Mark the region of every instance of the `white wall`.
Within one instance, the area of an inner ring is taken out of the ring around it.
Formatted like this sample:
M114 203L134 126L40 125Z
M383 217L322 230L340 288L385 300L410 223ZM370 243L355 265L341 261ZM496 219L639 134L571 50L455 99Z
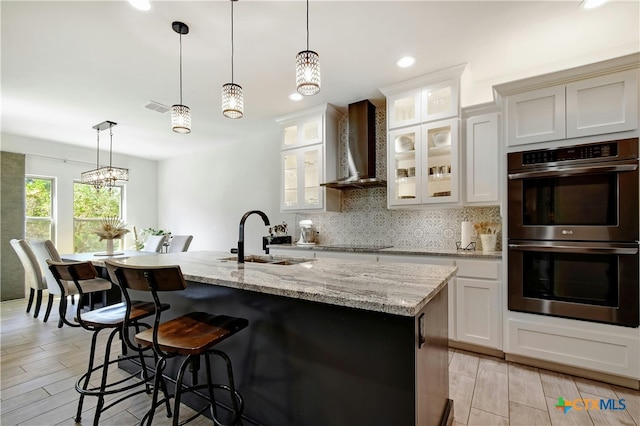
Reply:
M57 218L56 243L58 250L63 253L73 252L73 182L79 180L82 172L95 168L95 150L48 141L7 134L2 134L0 150L26 154L26 174L43 176L56 178L56 190L55 214ZM125 185L124 215L123 219L127 225L135 226L139 229L150 227L157 227L157 162L128 156L113 154L113 166L128 168L130 173L130 180ZM125 236L125 247L130 248L133 244L133 232ZM103 152L100 159L107 158Z
M194 238L190 250L200 250L209 249L227 251L237 245L239 220L246 211L257 209L265 212L273 225L286 220L291 226L294 216L279 213L280 151L278 129L274 122L273 128L267 129L261 140L248 141L241 144L229 144L216 147L208 152L159 162L159 225L168 228L175 234L193 234ZM267 229L259 216L254 215L247 220L245 228L245 241L246 253L258 254L261 249L261 237L267 234Z

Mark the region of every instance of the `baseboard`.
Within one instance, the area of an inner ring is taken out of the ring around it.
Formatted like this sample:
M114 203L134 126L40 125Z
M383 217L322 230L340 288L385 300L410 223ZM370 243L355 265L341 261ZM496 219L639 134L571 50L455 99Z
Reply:
M463 350L482 354L503 359L505 358L505 353L499 349L489 348L478 345L462 342L457 341L449 340L448 345L451 348L459 349Z
M633 379L596 371L566 365L542 360L519 355L509 354L505 354L505 360L508 361L544 369L586 378L603 382L637 390L640 390L640 380Z

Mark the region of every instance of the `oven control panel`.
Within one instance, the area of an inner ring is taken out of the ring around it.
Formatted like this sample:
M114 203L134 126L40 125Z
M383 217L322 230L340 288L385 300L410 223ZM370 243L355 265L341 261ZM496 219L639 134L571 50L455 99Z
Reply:
M551 163L575 160L581 160L598 158L617 157L617 143L604 143L602 144L595 144L538 151L533 151L522 153L522 164L525 165Z

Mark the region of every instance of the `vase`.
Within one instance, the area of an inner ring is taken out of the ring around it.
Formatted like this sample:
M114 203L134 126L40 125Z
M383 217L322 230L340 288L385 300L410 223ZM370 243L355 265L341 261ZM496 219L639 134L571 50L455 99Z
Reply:
M482 251L485 252L490 252L495 251L497 238L497 234L480 234L480 236L482 247Z
M113 255L114 251L114 248L113 239L107 239L106 254L109 255Z

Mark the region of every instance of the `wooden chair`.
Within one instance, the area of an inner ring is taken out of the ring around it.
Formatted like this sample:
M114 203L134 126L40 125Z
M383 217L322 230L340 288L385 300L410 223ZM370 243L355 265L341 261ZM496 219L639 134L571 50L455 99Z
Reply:
M193 235L174 235L171 240L167 252L170 253L183 252L187 252L193 238Z
M30 292L26 312L29 313L31 309L34 299L34 295L36 298L36 304L34 310L34 318L38 317L41 305L43 292L47 287L46 282L42 274L40 267L36 258L28 243L23 239L13 239L9 241L17 255L23 267L25 274L25 283L30 286ZM47 321L49 314L49 308L45 315L44 321ZM49 295L49 305L53 301Z
M161 323L161 309L156 309L154 327L136 334L135 339L138 344L147 347L152 347L160 358L156 366L156 381L151 408L142 420L143 425L146 419L148 426L152 423L156 406L165 401L158 401L158 382L166 366L168 358L185 357L178 370L175 393L173 425L178 425L181 398L183 393L206 389L209 403L201 410L181 424L189 422L209 408L215 425L222 425L218 417L214 389L221 389L228 395L232 406L232 414L228 424L239 424L244 405L242 398L235 387L231 362L228 356L223 352L212 348L217 344L230 337L246 327L249 323L246 319L200 312L192 312ZM117 278L127 304L131 305L130 290L150 291L156 307L160 306L160 293L184 290L187 286L179 266L131 266L118 263L112 260L106 260L107 268L112 268ZM227 384L212 384L210 354L223 358L227 371ZM191 386L183 386L185 370L190 366L196 378L201 356L205 356L206 384L200 384L194 379ZM194 395L203 396L199 392Z
M76 319L81 327L93 333L87 370L77 381L75 387L80 395L75 421L80 424L83 404L85 396L96 396L98 400L95 411L93 425L97 426L102 412L122 401L140 393L151 393L150 383L154 382L164 391L166 401L169 399L164 380L157 379L147 371L145 359L152 356L154 365L157 360L155 353L148 348L133 344L126 333L122 333L125 320L138 332L143 328L149 329L151 326L140 321L153 316L157 306L153 302L134 301L128 304L122 303L107 306L83 313L82 307L78 304ZM49 269L58 282L65 280L73 282L82 297L85 286L96 280L102 280L91 262L81 262L65 263L48 260ZM108 383L108 369L112 363L135 359L140 362L140 369L124 379ZM94 367L96 345L99 333L104 330L110 330L105 350L103 363ZM123 342L123 356L110 360L112 341L119 334ZM105 406L105 397L117 393L122 395ZM90 386L91 379L97 380L93 375L100 369L99 386ZM169 309L169 305L163 304L158 306L160 311ZM167 401L167 411L171 416L170 405ZM127 355L128 350L132 350L135 354ZM145 350L150 353L145 357Z
M76 327L79 324L73 324L66 319L66 314L68 305L67 296L73 297L79 294L79 290L72 280L56 280L49 267L47 261L62 262L60 255L51 240L40 240L38 241L31 241L30 245L42 271L49 294L49 298L44 321L46 322L49 316L52 307L54 295L59 296L59 316L58 327L61 328L65 324ZM111 289L112 285L110 281L100 278L89 281L83 283L83 293L88 295L90 309L93 309L94 305L93 293L102 292L103 304L106 304L107 290ZM78 305L80 307L82 303L80 298Z

